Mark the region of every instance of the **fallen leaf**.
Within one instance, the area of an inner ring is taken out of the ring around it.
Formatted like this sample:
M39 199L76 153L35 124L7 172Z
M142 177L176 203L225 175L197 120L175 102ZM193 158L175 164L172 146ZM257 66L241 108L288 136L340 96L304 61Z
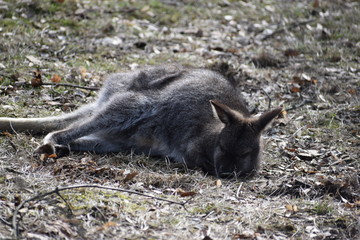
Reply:
M306 160L310 160L320 156L323 155L319 150L315 150L309 149L310 150L299 149L298 154L297 152L297 156L301 159Z
M3 134L1 135L4 135L8 137L12 137L12 134L6 131L1 133Z
M185 197L192 196L196 195L196 192L191 191L187 192L181 189L177 189L176 193L180 195L181 197Z
M56 158L57 156L58 155L54 153L50 155L49 154L48 158Z
M294 93L302 92L300 91L302 90L298 87L295 87L295 86L291 88L290 91Z
M320 4L319 0L314 0L313 5L312 3L313 8L319 8Z
M86 76L87 71L85 67L80 67L79 69L81 77L83 78L87 77Z
M40 60L37 58L33 56L29 55L27 55L26 58L31 62L37 65L41 65L42 64L41 60Z
M98 231L103 231L108 229L108 228L117 226L117 223L115 222L110 221L108 222L107 222L100 227L95 230Z
M285 147L286 150L292 152L297 152L297 149L293 148L289 148Z
M219 179L218 178L215 182L216 187L220 187L222 184L221 180Z
M278 117L281 118L287 118L287 111L283 109L279 114Z
M186 197L193 196L197 194L196 192L184 192L180 193L181 198L182 197Z
M302 84L303 82L299 76L293 76L292 81L292 83L295 83Z
M42 83L41 79L36 78L32 78L34 79L31 79L31 83L32 87L39 87L43 84Z
M38 69L33 72L34 77L31 79L31 83L32 87L40 87L42 84L42 75L40 70Z
M341 61L341 56L337 55L332 55L334 56L330 57L329 61L330 59L330 62L337 62Z
M352 88L348 90L348 94L349 93L352 95L356 95L357 92L356 89Z
M22 201L21 196L20 194L15 194L14 197L14 203L15 207L19 205Z
M244 233L242 234L234 234L231 239L233 240L242 239L252 239L254 238L253 234L248 233Z
M346 208L353 208L357 207L357 204L353 203L351 203L347 202L342 205Z
M316 78L312 77L311 76L311 80L310 80L312 84L316 85L318 81Z
M54 74L50 80L52 81L50 82L59 83L61 81L61 77L57 74Z
M133 172L128 174L127 174L124 179L123 181L125 182L130 181L136 176L138 175L138 172Z
M299 55L300 54L299 51L298 51L294 49L288 48L290 49L286 49L284 52L284 55L287 57L294 57Z
M290 211L294 212L298 212L298 207L295 205L287 204L289 205L285 205L285 208Z

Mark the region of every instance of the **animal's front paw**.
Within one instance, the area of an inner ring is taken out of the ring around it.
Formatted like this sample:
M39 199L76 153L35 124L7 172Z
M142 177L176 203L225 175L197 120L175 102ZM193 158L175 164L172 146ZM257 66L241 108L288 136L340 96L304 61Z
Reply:
M48 143L40 146L35 150L35 154L39 154L39 155L43 154L50 155L56 155L56 157L60 157L64 156L69 155L70 151L69 147L64 145L55 145Z

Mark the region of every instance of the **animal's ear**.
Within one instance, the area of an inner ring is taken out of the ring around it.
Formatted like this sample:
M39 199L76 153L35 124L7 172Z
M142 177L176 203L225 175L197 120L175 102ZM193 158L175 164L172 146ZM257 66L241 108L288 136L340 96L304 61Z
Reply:
M219 102L214 100L210 100L215 117L216 115L220 120L222 122L226 125L228 125L235 122L236 117L234 112L232 109L225 105Z
M277 115L281 113L282 109L281 107L269 111L262 114L256 122L256 126L259 131L262 131Z

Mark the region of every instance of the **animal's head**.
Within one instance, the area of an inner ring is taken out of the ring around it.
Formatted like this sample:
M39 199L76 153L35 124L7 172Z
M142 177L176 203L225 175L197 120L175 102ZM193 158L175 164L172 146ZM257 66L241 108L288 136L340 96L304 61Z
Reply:
M253 173L258 169L261 147L260 141L261 133L265 128L282 110L282 108L277 108L264 113L259 118L252 118L246 117L239 112L234 110L223 104L216 101L210 101L212 105L214 113L224 125L217 139L213 155L215 171L215 175L218 177L227 177L235 174L238 176L245 176Z

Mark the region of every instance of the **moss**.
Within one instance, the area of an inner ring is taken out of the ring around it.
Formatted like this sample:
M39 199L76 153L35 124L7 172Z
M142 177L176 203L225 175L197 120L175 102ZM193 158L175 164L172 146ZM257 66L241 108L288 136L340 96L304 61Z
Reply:
M312 211L314 213L317 215L326 215L332 213L334 210L332 206L327 203L328 202L323 201L323 202L318 203L313 206Z
M80 24L79 26L79 22L73 19L60 19L56 24L60 26L68 27L76 29L79 28Z
M6 177L4 176L0 176L0 184L1 184L5 183L6 179ZM0 134L0 136L1 136L1 135ZM0 143L1 143L1 142L0 141Z
M327 128L331 130L336 130L340 129L340 124L339 120L336 119L337 115L336 113L327 113L323 118L319 119L318 124L320 126L326 127Z
M18 25L18 20L14 20L9 18L5 18L1 20L0 23L0 27L6 28L10 28L15 27Z
M206 214L217 209L214 203L206 203L208 204L204 204L204 205L199 207L195 207L190 210L192 213L199 214Z

